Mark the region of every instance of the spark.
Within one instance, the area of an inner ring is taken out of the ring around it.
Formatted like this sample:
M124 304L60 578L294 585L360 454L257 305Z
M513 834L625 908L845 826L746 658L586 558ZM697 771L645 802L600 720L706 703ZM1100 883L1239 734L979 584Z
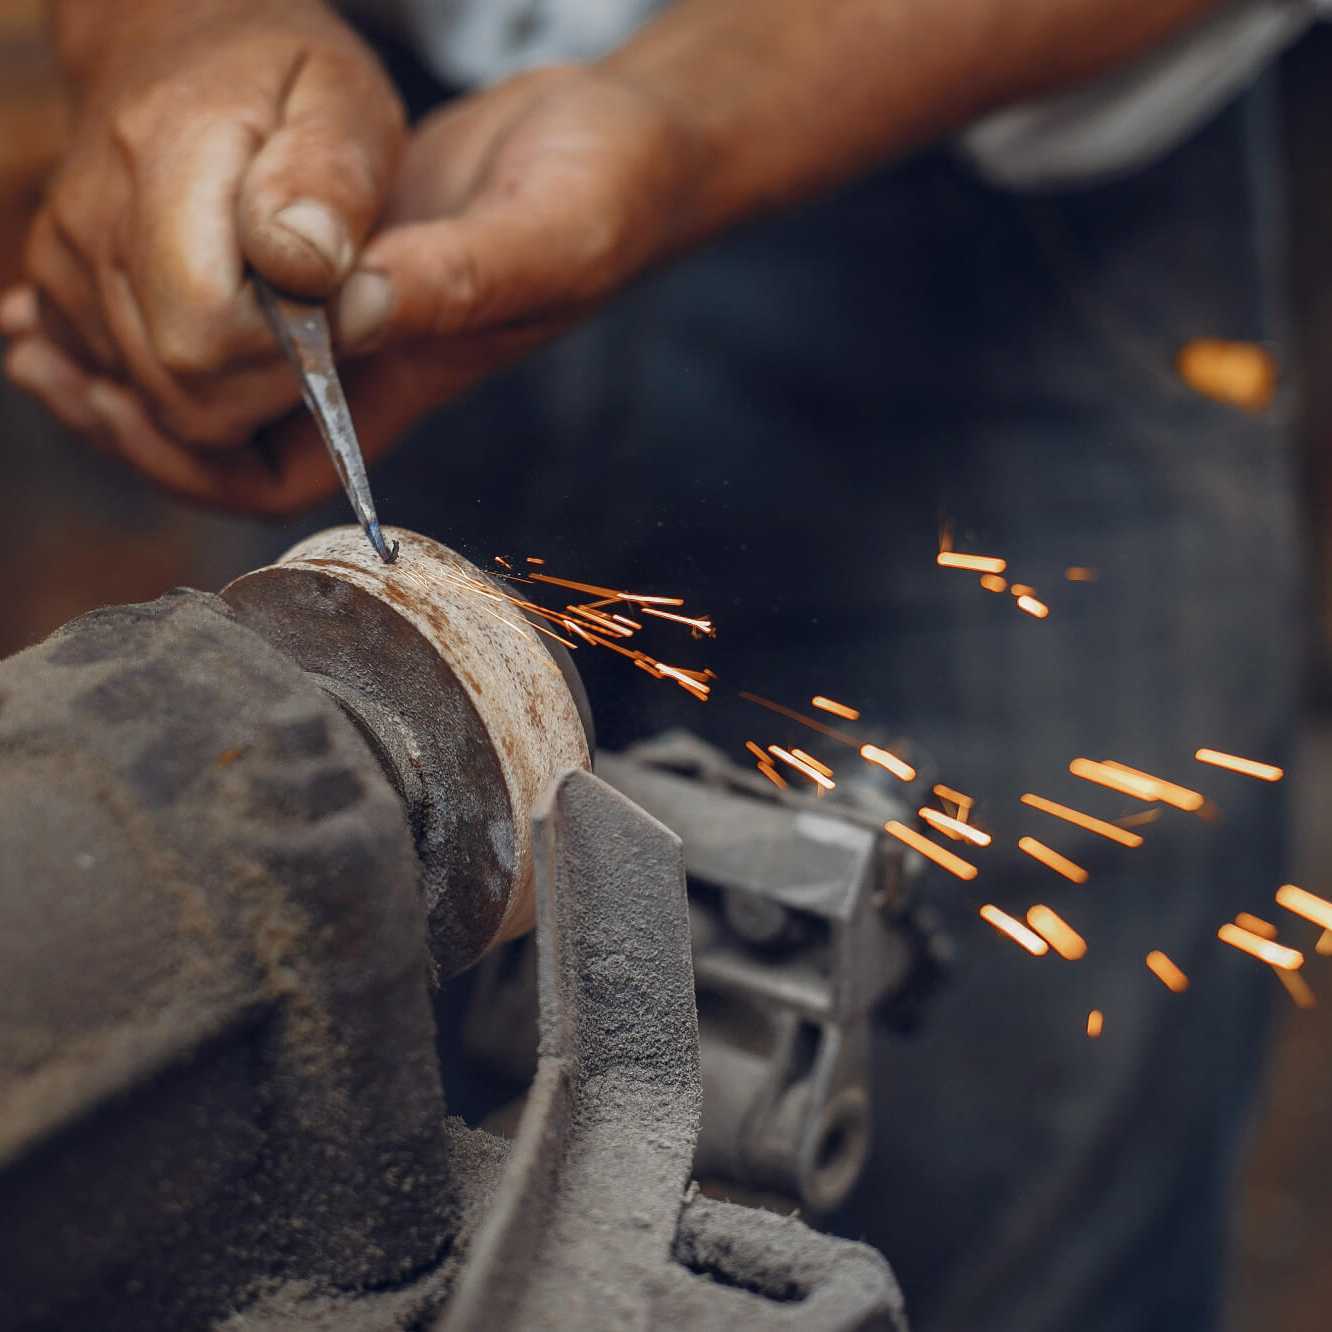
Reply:
M979 579L980 586L985 590L996 593L1002 593L1008 589L1008 581L998 574L982 574Z
M1029 836L1020 838L1018 844L1019 849L1076 884L1085 883L1089 877L1087 870L1038 840Z
M964 840L981 847L989 846L993 840L990 835L960 820L928 807L921 807L918 811L919 816L937 830L958 840Z
M710 686L697 681L684 669L668 665L659 661L654 661L653 665L666 677L671 679L687 691L702 701L707 701L710 695Z
M1207 748L1199 748L1195 754L1195 760L1264 781L1273 782L1281 780L1284 775L1283 769L1276 766L1244 758Z
M609 601L626 601L641 605L645 604L679 606L684 604L683 598L676 597L654 596L626 592L604 586L591 584L538 572L530 575L532 580L585 593L593 597L605 598Z
M1332 929L1332 903L1293 884L1281 885L1274 897L1277 903L1293 913L1302 916L1326 930Z
M934 795L942 801L952 803L957 809L956 817L965 823L975 803L973 797L940 783L934 785L932 789Z
M1031 793L1025 793L1020 798L1021 803L1056 817L1122 845L1132 848L1140 846L1144 840L1140 835L1127 831L1116 825L1094 817L1072 808Z
M859 710L822 695L816 695L811 700L811 705L816 708L852 721L860 720L861 714Z
M1038 619L1048 618L1049 610L1047 605L1033 596L1028 594L1017 597L1017 605L1021 610Z
M1086 955L1087 947L1085 939L1055 912L1047 906L1038 904L1032 906L1027 913L1027 923L1065 960L1077 960Z
M1049 946L1046 941L1019 921L992 904L984 904L979 909L979 915L997 930L1006 935L1034 956L1040 956L1048 952Z
M545 558L528 556L526 559L526 563L536 566L544 565L546 563Z
M632 631L618 625L609 617L598 611L590 610L583 606L568 604L565 610L595 626L605 633L617 638L627 638L632 636Z
M767 752L753 740L746 740L745 747L755 758L759 762L768 762L769 760Z
M916 831L895 820L891 820L884 824L885 831L936 864L964 880L974 879L979 874L976 867L953 853L931 841Z
M936 556L936 562L940 567L964 569L980 573L997 574L1003 573L1007 567L1007 561L1002 558L960 553L942 549Z
M1316 997L1308 984L1300 973L1274 968L1274 973L1287 990L1296 1006L1302 1009L1310 1009L1316 1007Z
M1088 1015L1086 1027L1087 1037L1094 1039L1099 1038L1102 1033L1104 1024L1104 1015L1100 1009L1091 1009Z
M1095 582L1099 575L1096 569L1084 566L1070 566L1066 568L1064 576L1069 582Z
M826 777L833 777L833 769L800 748L792 747L792 753L806 763L819 771Z
M817 732L848 746L859 748L861 744L860 740L846 732L840 731L804 714L798 712L774 701L747 691L739 691L739 697L808 727Z
M859 753L864 760L884 768L900 780L907 782L914 780L917 774L915 769L890 752L872 744L865 744L860 747Z
M1225 923L1218 929L1218 939L1263 961L1276 968L1284 970L1297 970L1303 965L1304 957L1298 950L1281 945L1232 923Z
M781 790L789 790L789 784L766 759L758 762L757 766L759 771L771 782Z
M1315 945L1315 952L1321 956L1327 956L1332 955L1332 928L1325 928L1321 934Z
M817 785L827 790L835 789L835 782L821 772L790 752L777 745L769 745L769 752L779 758L784 762L807 777Z
M1188 812L1197 812L1205 803L1205 798L1199 793L1155 777L1111 760L1099 762L1084 758L1077 758L1070 763L1069 770L1072 775L1103 785L1148 802L1161 801Z
M641 624L618 613L612 613L611 618L618 623L626 627L636 631L641 630L643 626Z
M1204 796L1200 793L1113 760L1106 759L1102 763L1107 767L1135 778L1154 783L1158 791L1158 800L1187 812L1195 812L1201 810L1207 802Z
M708 616L691 617L657 609L650 605L640 605L640 613L685 625L694 632L709 637L716 637L716 627Z
M1250 913L1242 911L1235 916L1235 924L1251 933L1269 940L1274 940L1277 936L1278 930L1274 925Z
M1033 586L1021 583L1014 582L1010 586L1009 590L1012 595L1017 598L1034 595L1035 589Z
M509 561L500 555L494 555L494 561L505 569L512 571L512 566Z
M1168 989L1176 993L1182 992L1188 988L1189 982L1184 972L1161 950L1153 950L1145 957L1146 965Z

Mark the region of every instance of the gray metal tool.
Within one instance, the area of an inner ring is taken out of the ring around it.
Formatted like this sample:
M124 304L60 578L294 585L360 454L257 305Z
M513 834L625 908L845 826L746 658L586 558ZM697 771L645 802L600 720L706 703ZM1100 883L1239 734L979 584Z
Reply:
M390 549L383 536L369 485L364 460L333 357L328 319L323 306L284 297L256 274L252 276L262 309L298 376L304 401L317 425L354 512L375 551L387 565L396 561L399 547L395 541Z

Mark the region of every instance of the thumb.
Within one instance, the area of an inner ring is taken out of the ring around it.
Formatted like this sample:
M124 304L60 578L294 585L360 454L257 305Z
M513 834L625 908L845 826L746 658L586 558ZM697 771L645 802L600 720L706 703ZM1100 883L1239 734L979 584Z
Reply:
M604 253L597 249L596 226L581 228L570 224L574 219L546 214L531 206L477 206L455 217L391 228L376 235L340 292L333 313L340 347L347 352L365 352L389 342L442 338L567 317L579 306L596 299L610 285Z
M280 121L251 163L242 182L238 204L239 239L245 259L279 290L312 299L327 297L351 269L359 249L375 223L396 170L405 135L403 108L385 75L369 51L349 43L345 48L314 51L302 62L280 109Z

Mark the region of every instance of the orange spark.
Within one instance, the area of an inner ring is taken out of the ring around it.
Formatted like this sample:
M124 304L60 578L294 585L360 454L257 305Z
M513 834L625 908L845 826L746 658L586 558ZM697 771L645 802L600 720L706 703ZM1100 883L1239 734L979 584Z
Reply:
M1195 760L1265 781L1274 782L1281 780L1284 775L1283 769L1276 766L1232 755L1208 748L1199 748L1195 754Z
M1088 1037L1095 1039L1100 1037L1103 1031L1104 1019L1102 1011L1098 1009L1091 1009L1088 1015L1086 1029Z
M810 779L817 785L827 790L834 789L836 783L827 776L790 752L777 745L770 745L768 748L770 753L775 755L790 766Z
M960 553L942 549L936 556L936 562L940 567L964 569L980 573L999 574L1004 572L1008 563L1002 558Z
M1027 913L1027 920L1032 929L1042 936L1057 953L1066 960L1077 960L1086 955L1087 947L1085 939L1055 912L1047 906L1038 904L1031 907Z
M792 753L814 768L821 772L827 777L833 776L833 770L821 761L800 748L792 747Z
M1032 616L1039 619L1047 618L1049 614L1049 609L1047 605L1030 594L1017 597L1017 604L1020 609Z
M1278 931L1276 927L1270 923L1250 913L1242 911L1235 916L1235 924L1253 934L1269 940L1276 939Z
M1139 847L1143 840L1140 835L1126 831L1116 825L1086 814L1078 810L1027 792L1020 797L1021 803L1061 819L1127 847Z
M1027 836L1020 839L1018 843L1019 849L1076 884L1086 883L1088 876L1088 871L1035 838Z
M639 604L671 605L675 606L684 605L683 598L658 596L630 593L611 588L558 577L538 572L529 575L532 580L566 588L611 601L629 601Z
M1316 1008L1316 998L1311 988L1300 973L1274 968L1274 973L1286 988L1296 1006L1302 1009Z
M564 608L570 613L577 616L616 638L627 638L632 636L632 632L618 625L608 616L604 615L600 612L581 606L570 604Z
M1326 930L1332 929L1332 903L1293 884L1281 885L1274 897L1277 903L1288 910L1309 920Z
M620 600L632 602L642 607L649 605L681 606L685 603L683 598L677 597L648 595L623 592L616 594Z
M951 803L956 807L957 813L956 817L965 823L974 805L974 799L968 795L943 784L939 783L934 785L932 789L934 794L943 801Z
M863 744L859 751L861 757L866 761L882 767L904 782L909 782L915 779L916 775L915 769L888 751L871 744Z
M816 708L852 721L859 720L861 715L859 710L824 696L816 695L811 700L811 705Z
M937 845L916 831L895 820L883 824L887 832L936 864L964 880L974 879L979 874L976 867L948 850Z
M1206 802L1205 797L1200 793L1113 760L1103 760L1104 766L1134 778L1155 784L1158 791L1157 799L1187 812L1194 812L1202 809Z
M753 754L757 761L761 763L769 761L767 752L755 742L751 740L746 740L745 745L746 749Z
M700 633L708 637L716 637L716 627L708 616L692 617L659 610L647 605L639 605L640 613L685 625L695 632Z
M759 771L778 788L784 790L789 789L789 785L768 761L765 759L758 762L757 766Z
M1046 953L1049 947L1046 941L1019 921L992 904L984 904L979 909L979 915L996 929L1009 937L1034 956L1040 956Z
M1298 950L1281 945L1259 935L1252 933L1236 924L1226 923L1218 929L1218 939L1263 961L1276 968L1284 970L1297 970L1303 965L1304 957Z
M960 820L928 807L921 807L918 811L919 816L937 830L956 839L965 840L981 847L990 846L992 839L990 835Z
M1321 956L1327 956L1332 955L1332 928L1325 928L1320 935L1315 945L1315 952Z
M739 691L739 697L797 722L817 732L846 745L858 748L861 743L859 739L847 733L828 726L814 718L798 712L774 701L747 691Z
M1182 992L1188 988L1189 981L1184 972L1161 950L1152 950L1145 959L1147 966L1167 988L1177 993Z
M1035 588L1030 585L1015 582L1010 585L1009 592L1015 597L1032 596L1035 592Z
M643 629L641 623L635 621L618 613L612 613L611 618L618 623L636 631Z
M702 701L707 701L710 694L710 686L697 682L687 672L680 668L657 661L653 663L657 670Z
M979 579L980 586L985 590L996 593L1001 593L1007 590L1008 586L1007 580L996 574L982 574Z
M512 565L503 556L495 555L493 560L499 565L508 570L512 570Z
M1084 566L1069 566L1065 571L1065 579L1072 582L1095 582L1098 576L1097 569Z
M546 563L545 559L540 557L530 557L526 557L526 562L531 565L540 566Z

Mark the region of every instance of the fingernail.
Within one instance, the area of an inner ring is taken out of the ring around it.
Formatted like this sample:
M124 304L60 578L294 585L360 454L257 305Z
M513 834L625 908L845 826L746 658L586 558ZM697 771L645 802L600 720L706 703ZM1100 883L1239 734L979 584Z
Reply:
M392 286L387 277L373 272L361 271L352 274L343 285L338 297L335 314L339 345L346 349L361 348L371 343L385 328L392 310L394 299Z
M290 204L275 215L272 221L306 242L338 274L344 273L354 260L352 244L342 223L327 206L314 200L305 199Z

